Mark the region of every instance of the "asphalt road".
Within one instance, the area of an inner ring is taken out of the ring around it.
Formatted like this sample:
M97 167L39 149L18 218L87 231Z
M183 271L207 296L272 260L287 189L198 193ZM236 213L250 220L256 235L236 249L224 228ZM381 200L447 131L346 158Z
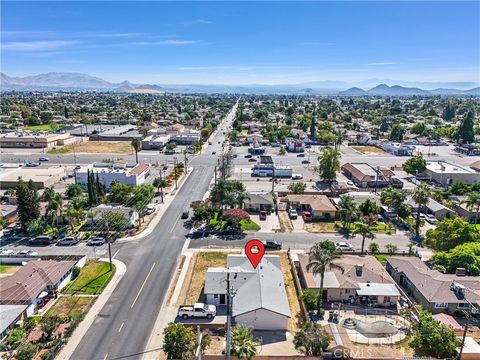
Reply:
M186 231L180 218L182 210L193 201L202 199L212 180L217 155L211 155L212 151L221 152L221 146L217 143L223 141L222 131L219 131L212 143L203 154L191 159L190 164L194 169L152 233L139 240L114 244L113 253L119 250L116 258L127 264L127 272L73 354L73 359L89 360L94 359L134 359L142 357L145 352L145 348L161 305L165 296L178 259L185 242Z

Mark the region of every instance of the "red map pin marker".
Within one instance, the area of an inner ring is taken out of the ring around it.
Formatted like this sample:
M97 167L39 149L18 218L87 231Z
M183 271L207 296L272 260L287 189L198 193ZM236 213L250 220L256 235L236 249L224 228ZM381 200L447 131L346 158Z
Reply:
M248 241L246 245L245 246L245 253L248 258L254 269L257 267L264 255L265 251L264 245L260 240L256 239L251 239L253 240Z

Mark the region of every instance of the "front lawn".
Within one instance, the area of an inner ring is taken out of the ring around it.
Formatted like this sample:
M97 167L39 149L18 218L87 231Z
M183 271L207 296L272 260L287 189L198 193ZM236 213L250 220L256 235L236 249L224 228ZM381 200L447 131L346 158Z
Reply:
M396 231L394 225L385 223L383 222L376 222L374 226L374 232L377 233L393 233ZM343 224L341 221L337 221L336 220L335 225L338 229L343 229ZM350 232L353 232L355 228L355 223L351 223L350 226Z
M48 124L42 124L40 125L34 125L26 126L25 125L24 130L37 131L52 131L52 127Z
M11 265L0 265L0 274L9 274L11 275L15 273L21 266Z
M74 294L78 293L89 294L99 294L105 287L113 276L116 267L112 264L112 271L110 271L108 262L89 260L81 270L79 276L66 287L65 293Z
M242 231L256 231L260 230L261 227L256 223L252 220L240 220L240 222L239 223Z
M50 317L57 316L61 318L70 317L76 317L83 313L85 313L90 306L90 304L94 301L95 297L75 296L61 296L57 301L48 311L45 315Z

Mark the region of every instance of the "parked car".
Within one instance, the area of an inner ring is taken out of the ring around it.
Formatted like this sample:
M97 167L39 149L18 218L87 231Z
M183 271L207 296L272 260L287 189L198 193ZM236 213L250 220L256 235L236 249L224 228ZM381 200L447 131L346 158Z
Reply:
M38 161L41 162L45 162L49 161L49 158L47 157L39 157Z
M298 218L298 214L296 210L297 209L291 208L288 210L288 214L291 220L292 219L296 219Z
M204 318L211 319L216 316L216 306L203 303L196 303L193 305L184 305L180 306L178 312L178 316L184 319L193 318Z
M302 213L302 217L304 221L312 221L313 219L313 218L310 212L308 211L303 211Z
M100 246L105 244L105 238L101 237L94 237L96 238L92 238L87 241L87 245L90 246Z
M262 242L264 246L265 250L281 250L282 246L282 245L280 242L272 240L265 240L267 241L262 241Z
M147 207L145 211L145 214L149 215L154 213L156 209L155 208L153 205L151 205Z
M188 219L189 217L189 210L184 210L181 215L181 219Z
M188 233L187 236L188 237L192 239L198 239L203 237L207 237L210 235L210 231L208 231L204 229L197 229Z
M69 246L77 244L79 241L79 240L76 236L73 236L69 237L65 237L58 240L56 244L58 246Z
M354 251L354 247L350 243L342 242L338 242L334 245L336 245L336 250L339 251Z
M259 219L262 220L266 220L267 218L267 212L265 210L261 210L259 214Z
M50 236L37 236L37 237L29 239L28 242L31 245L48 245L53 243L56 241Z
M305 154L304 153L301 153L297 154L297 157L305 157Z
M300 163L305 164L310 164L310 161L308 160L302 160L302 162Z
M243 157L245 158L252 158L252 155L250 154L248 154Z
M212 155L215 155L217 153L214 151L212 151Z
M251 158L247 161L251 162L255 162L258 160L254 158Z
M22 256L38 256L38 253L34 251L30 250L23 250L18 252L15 254Z
M30 161L26 161L25 164L26 167L36 167L40 165L38 162Z
M292 180L298 180L303 179L303 175L301 174L292 174Z
M0 255L11 255L15 252L14 251L10 249L0 248Z
M426 217L426 221L431 224L434 224L438 221L436 217L430 214L427 214Z

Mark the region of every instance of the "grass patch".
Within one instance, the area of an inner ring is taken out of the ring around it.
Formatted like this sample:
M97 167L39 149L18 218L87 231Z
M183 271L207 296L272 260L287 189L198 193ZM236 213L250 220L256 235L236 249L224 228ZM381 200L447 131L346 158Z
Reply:
M94 299L93 297L66 296L61 296L51 308L47 311L46 316L58 316L62 318L67 317L72 317L78 316L83 313L87 311Z
M65 288L65 293L73 294L77 293L90 294L99 294L105 287L113 276L116 267L112 264L113 269L111 272L109 268L109 263L100 261L89 260L83 268L82 268L78 277Z
M73 146L69 145L66 146L52 149L47 152L49 154L66 154L72 152L73 152Z
M239 223L242 231L257 231L261 229L261 227L256 223L252 220L241 220Z
M23 128L24 130L35 131L52 131L52 129L50 125L48 124L43 124L39 125L34 125L26 126Z
M15 266L9 265L0 265L0 274L13 274L22 266L18 266L14 265Z
M386 263L387 261L387 257L390 255L384 254L376 254L374 255L377 260L378 261L382 263Z
M394 226L395 225L385 223L383 222L376 222L374 226L374 232L377 233L387 233L385 234L394 233L396 230ZM335 227L339 230L343 229L343 223L340 221L335 221ZM351 223L350 226L350 232L353 232L355 228L355 223Z

